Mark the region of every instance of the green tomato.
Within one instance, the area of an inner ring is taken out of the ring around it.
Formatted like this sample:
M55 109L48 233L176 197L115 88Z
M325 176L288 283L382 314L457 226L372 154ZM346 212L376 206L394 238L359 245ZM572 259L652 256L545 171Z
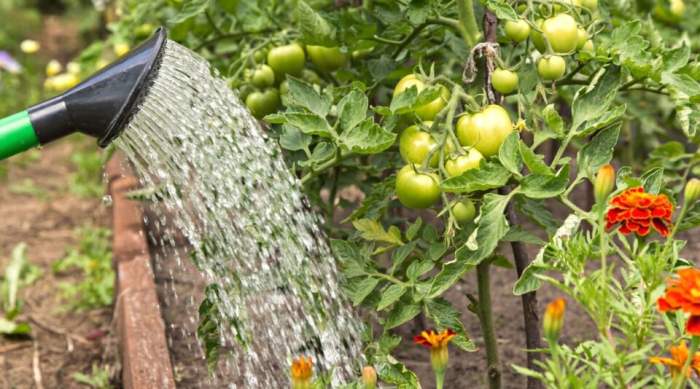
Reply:
M476 209L472 201L468 199L464 199L454 204L452 208L452 212L455 218L459 224L465 224L475 219L476 213Z
M581 6L589 9L589 10L593 11L597 10L598 6L598 0L579 0Z
M577 50L581 50L589 39L588 33L587 33L585 29L579 27L577 31L577 44L576 48Z
M269 87L274 85L275 79L274 71L270 66L266 65L261 65L254 71L251 77L251 83L255 86L261 88Z
M463 148L466 154L457 156L457 157L448 159L445 163L445 169L450 177L460 176L461 175L468 170L479 168L482 160L484 159L483 155L475 148Z
M450 97L450 93L445 87L441 85L441 95L432 101L415 109L415 113L423 120L433 120L437 115L446 105ZM418 94L427 87L425 83L417 78L416 74L410 74L403 77L397 84L394 89L394 96L397 96L414 85L416 87Z
M255 117L259 119L276 111L280 103L280 99L279 92L274 88L269 88L262 92L258 91L250 93L246 98L246 105L253 115Z
M256 63L260 63L265 61L267 56L267 51L264 49L259 49L261 50L257 50L254 54L254 59Z
M344 53L337 47L314 46L310 45L306 47L308 55L312 63L318 67L321 71L330 72L336 70L345 66L348 61L348 55Z
M409 163L422 164L425 160L431 151L437 144L432 135L425 131L422 131L418 125L413 125L403 130L399 138L399 150L401 155L405 162ZM432 157L430 162L431 166L436 166L439 161L439 153L435 152ZM429 129L432 125L432 122L428 121L422 124Z
M527 39L530 34L530 26L525 20L511 21L510 20L505 23L505 28L504 26L506 36L512 41L518 43L523 41Z
M295 76L299 76L304 68L305 58L304 49L299 44L293 43L292 44L280 46L273 48L268 52L267 59L267 64L273 69L278 82L284 79L286 74L290 74Z
M285 80L280 84L279 89L281 95L287 95L289 91L288 81L286 80Z
M518 89L518 77L517 73L509 70L501 69L496 69L491 75L491 81L493 86L496 91L502 94L506 95L511 93Z
M544 21L542 25L543 36L546 38L554 52L559 53L567 53L572 51L576 48L578 41L578 27L574 18L567 14L561 13Z
M396 193L400 202L405 206L411 208L427 208L433 205L440 199L441 193L438 175L431 173L425 173L417 172L415 166L409 164L405 166L397 173L396 184Z
M546 43L544 37L541 32L537 31L538 30L533 30L530 35L533 44L537 50L541 53L546 53ZM544 20L539 19L535 23L540 31L541 29L542 31Z
M479 151L484 157L488 157L497 154L501 145L506 138L513 130L513 124L507 111L499 105L489 105L480 112L470 116L466 115L459 118L457 125L457 135L461 144L468 147L472 147Z
M554 81L560 79L564 74L566 70L566 64L565 60L561 56L553 55L554 56L542 57L537 64L538 75L544 80L550 81Z

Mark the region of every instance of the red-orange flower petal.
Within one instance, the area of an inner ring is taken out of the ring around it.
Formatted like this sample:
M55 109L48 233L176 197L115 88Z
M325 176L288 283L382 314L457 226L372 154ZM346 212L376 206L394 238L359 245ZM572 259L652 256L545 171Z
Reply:
M688 320L686 324L686 332L691 335L695 336L699 336L700 334L700 316L692 315Z
M669 232L669 225L671 221L673 206L668 198L664 194L658 195L645 193L643 187L637 187L628 189L611 199L610 207L606 215L606 228L610 229L619 224L619 231L624 234L635 233L640 236L646 236L652 227L662 236L668 236Z
M421 334L414 337L414 342L421 345L432 348L437 348L447 346L450 340L456 336L456 333L450 329L446 329L439 333L432 330L422 331Z

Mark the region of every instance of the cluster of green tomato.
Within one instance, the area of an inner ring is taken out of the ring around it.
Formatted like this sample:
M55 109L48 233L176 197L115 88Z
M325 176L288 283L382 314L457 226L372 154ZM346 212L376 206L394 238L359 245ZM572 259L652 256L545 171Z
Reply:
M349 56L336 47L328 47L307 45L305 49L298 42L285 45L274 47L268 51L260 50L255 53L255 60L259 65L253 69L246 69L245 74L246 84L239 89L241 98L245 101L247 107L256 118L261 118L278 110L282 102L282 98L288 91L286 76L289 75L299 77L312 84L322 84L322 79L315 71L306 67L307 56L311 63L322 72L331 72L345 66L348 62Z
M538 19L532 27L528 21L523 19L516 21L506 21L504 28L505 36L511 41L517 44L525 41L529 38L537 50L544 55L537 61L537 71L542 80L549 81L555 81L561 79L566 71L566 62L563 56L579 51L594 52L594 46L587 31L577 24L576 20L570 15L564 12L564 8L558 4L547 11L554 11L554 15L545 19ZM513 70L498 68L492 74L492 83L495 90L503 94L509 94L515 92L518 86L518 75ZM597 11L597 0L571 0L572 6L584 8L592 12Z
M449 178L459 176L472 169L479 169L482 160L498 153L501 145L505 139L514 129L510 116L504 108L498 105L488 105L479 112L469 115L465 114L459 117L456 124L455 137L446 136L442 145L435 139L431 132L437 124L432 121L446 105L450 97L446 88L442 87L442 92L438 98L415 109L414 112L423 122L405 128L401 133L399 139L399 150L403 159L407 164L398 171L396 181L396 193L400 202L405 206L411 208L429 208L441 199L440 176L434 172L442 159L444 163L444 173ZM458 223L463 223L473 220L476 214L474 203L469 198L459 198L451 204L451 211ZM414 86L419 92L428 86L415 74L409 74L398 82L394 90L394 98Z

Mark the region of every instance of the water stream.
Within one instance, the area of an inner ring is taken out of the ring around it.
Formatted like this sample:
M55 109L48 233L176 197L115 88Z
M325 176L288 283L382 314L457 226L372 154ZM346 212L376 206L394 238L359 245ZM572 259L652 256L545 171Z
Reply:
M168 40L164 51L161 67L138 110L116 143L125 152L145 187L157 187L160 200L155 206L157 216L146 222L172 232L162 237L166 244L174 242L180 233L192 248L194 260L211 288L209 296L217 313L216 324L222 344L231 346L220 356L224 363L235 372L236 380L222 385L236 388L280 388L288 386L290 360L299 355L312 356L316 371L332 372L334 387L355 376L361 350L358 321L340 294L336 268L317 215L311 211L297 180L286 167L279 148L264 132L224 81L213 74L207 62L184 47ZM174 258L179 261L188 261L192 258ZM189 296L178 296L186 301Z

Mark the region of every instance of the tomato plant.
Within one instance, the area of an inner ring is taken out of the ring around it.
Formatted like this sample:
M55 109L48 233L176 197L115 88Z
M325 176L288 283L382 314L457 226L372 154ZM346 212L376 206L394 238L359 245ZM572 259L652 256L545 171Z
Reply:
M325 226L345 279L347 296L367 318L366 363L377 370L362 375L397 387L418 387L418 377L401 363L402 343L413 322L434 327L437 332L421 334L416 341L431 348L438 386L451 380L445 343L467 351L476 351L463 320L472 316L480 323L486 382L493 388L500 387L514 361L498 358L518 352L528 362L515 370L528 378L528 387L664 387L684 385L683 374L672 375L649 361L686 341L694 352L698 347L690 314L677 307L658 313L656 300L677 268L694 266L685 257L683 234L700 224L700 211L692 195L681 194L689 180L700 174L698 139L700 88L700 6L679 0L579 0L285 1L257 0L234 2L198 0L179 2L124 0L123 18L112 25L113 39L134 39L137 26L167 24L173 38L208 59L240 94L285 153L286 159L315 209L329 221ZM490 270L494 266L514 267L518 278L511 288L523 303L523 337L515 352L499 354L498 329L490 318L498 302L490 300ZM563 299L549 307L543 324L538 319L537 290L544 287L566 298L594 328L591 333L577 333L560 343L559 334L575 331L570 319L563 323ZM453 297L465 277L478 280L469 307ZM267 76L254 74L267 65L274 71L273 86ZM351 200L338 194L344 191L361 192ZM282 100L261 98L278 90Z

